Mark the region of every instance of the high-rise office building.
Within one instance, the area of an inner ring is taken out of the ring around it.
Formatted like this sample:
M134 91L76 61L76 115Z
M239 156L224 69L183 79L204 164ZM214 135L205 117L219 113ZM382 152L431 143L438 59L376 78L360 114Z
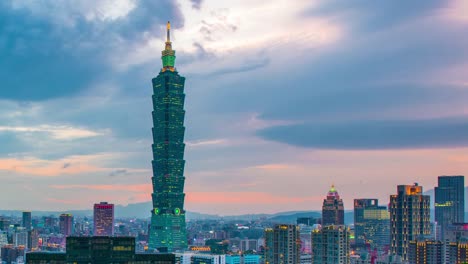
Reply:
M390 237L390 216L386 206L379 206L378 199L354 199L354 221L355 243L358 248L367 248L369 245L372 249L376 248L382 250L389 245Z
M408 252L409 242L412 241L425 238L431 234L430 215L430 195L423 195L423 188L416 183L413 185L399 185L397 188L397 195L390 195L390 221L391 239L390 244L391 254L395 254L401 256L404 261L408 260Z
M447 228L454 223L464 223L464 218L465 200L464 193L465 189L464 182L464 176L438 176L438 185L435 189L435 220L440 228L441 239L445 239Z
M185 96L184 91L185 78L179 75L175 67L175 51L170 40L170 25L168 21L167 28L167 37L165 48L162 52L162 60L163 66L158 76L152 79L153 89L153 110L152 114L153 124L153 143L152 147L153 157L152 165L153 169L153 175L152 179L153 187L152 199L153 203L153 209L151 213L151 223L149 237L149 247L164 250L173 251L187 248L187 240L184 203L184 178L184 151L185 147L184 140L184 118L185 114L184 105Z
M10 223L10 220L8 219L6 219L2 217L0 217L0 230L4 231L8 231Z
M98 204L94 204L94 236L112 236L114 233L114 205L106 202L102 202Z
M60 233L67 237L68 236L72 235L73 231L73 216L70 214L61 214L59 217L59 225Z
M300 235L298 226L294 225L279 224L273 228L269 228L265 229L265 249L264 254L265 260L265 264L300 264L300 250L301 246Z
M343 202L333 184L326 197L323 202L322 213L322 226L331 225L344 225L344 207Z
M33 230L27 232L28 236L27 241L27 248L31 250L34 250L38 248L39 238L39 233L37 229L33 229Z
M19 229L13 233L12 240L13 244L17 247L20 246L27 247L28 245L28 231L27 231L23 228Z
M27 212L27 211L22 213L22 227L23 227L28 231L30 231L32 228L32 219L31 212Z
M312 235L311 239L312 243L312 264L350 264L350 250L349 233L349 229L343 225L329 225L321 228L317 228L312 231Z
M0 247L1 247L8 244L8 236L7 232L1 231L0 232Z

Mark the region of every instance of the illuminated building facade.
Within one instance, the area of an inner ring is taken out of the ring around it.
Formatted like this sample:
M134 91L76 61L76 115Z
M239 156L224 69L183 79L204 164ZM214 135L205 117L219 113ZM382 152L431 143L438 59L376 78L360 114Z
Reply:
M457 264L468 263L468 246L467 242L450 242L448 241L444 242L437 240L426 240L424 241L412 241L409 243L408 262L411 264Z
M300 264L300 254L301 244L299 228L298 226L294 225L278 224L273 228L269 228L265 229L265 248L264 252L265 260L265 264Z
M447 228L454 223L464 223L464 219L465 199L464 195L465 189L464 180L464 176L438 176L438 185L435 189L435 220L439 226L441 231L441 239L444 240L446 235Z
M114 205L106 202L102 202L98 204L94 204L94 236L112 236L114 233Z
M59 217L59 225L60 233L64 235L65 237L70 236L73 232L73 216L70 214L61 214Z
M445 252L445 263L451 263L449 264L456 263L468 263L468 242L464 241L465 242L446 242Z
M416 183L413 185L399 185L397 188L397 195L390 195L390 223L391 237L390 246L391 254L400 255L405 262L408 258L408 249L410 241L414 241L419 239L423 239L431 234L430 215L430 195L423 195L423 188Z
M153 205L149 238L149 247L153 249L167 250L170 252L187 248L187 241L184 202L184 184L185 180L184 173L184 151L185 147L184 140L184 118L185 114L184 105L185 96L184 91L185 78L179 75L174 66L175 62L175 52L172 48L172 44L170 40L170 25L168 21L167 28L167 37L165 48L162 52L162 60L163 66L158 76L152 79L153 89L153 110L152 114L153 124L153 143L152 147L153 157L152 165L153 171L152 183L153 187L152 199Z
M444 264L445 262L444 243L440 241L428 240L423 241L410 241L409 244L408 255L408 259L409 263L414 264Z
M344 225L344 206L343 202L333 184L326 197L323 202L322 211L322 226L333 225Z
M330 225L319 228L313 230L311 239L312 243L312 264L350 264L350 254L349 229L343 225Z
M390 216L386 206L379 206L378 199L354 199L354 221L355 243L358 248L367 248L369 245L372 249L376 248L382 250L389 245L390 237Z

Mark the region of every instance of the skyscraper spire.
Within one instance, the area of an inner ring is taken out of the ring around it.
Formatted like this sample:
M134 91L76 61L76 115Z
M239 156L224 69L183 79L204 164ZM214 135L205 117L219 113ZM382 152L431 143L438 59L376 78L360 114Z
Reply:
M165 72L166 70L175 71L174 64L175 66L175 58L176 58L175 54L175 50L172 49L172 43L170 40L170 28L171 26L169 20L166 27L167 31L166 41L165 44L165 48L162 52L162 57L163 67L160 71Z
M170 27L170 21L168 21L167 24L167 36L166 43L169 42L170 44L170 29L171 25Z

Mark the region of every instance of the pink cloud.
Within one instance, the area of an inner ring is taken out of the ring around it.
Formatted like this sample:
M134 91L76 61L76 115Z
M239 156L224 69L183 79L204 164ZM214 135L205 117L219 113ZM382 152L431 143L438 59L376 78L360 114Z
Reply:
M13 172L41 176L57 176L65 174L77 174L82 173L93 172L106 171L106 168L101 168L91 165L87 163L87 158L83 159L80 157L74 157L65 159L52 161L33 158L17 159L0 159L0 170L12 171ZM71 164L68 166L64 166L64 164Z
M41 176L51 176L49 177L64 175L89 173L92 172L111 172L118 169L124 169L122 168L108 168L97 165L95 165L115 156L111 154L98 154L94 155L71 156L56 160L45 160L32 157L0 159L0 170L9 171L17 173ZM146 172L149 170L143 169L125 169L126 171L133 172Z
M266 170L282 170L291 169L295 166L293 166L289 164L283 164L279 163L277 164L269 164L259 165L252 168Z
M467 24L468 22L468 2L464 0L455 0L453 1L449 1L450 4L445 8L443 9L441 13L442 17L454 22L463 24Z

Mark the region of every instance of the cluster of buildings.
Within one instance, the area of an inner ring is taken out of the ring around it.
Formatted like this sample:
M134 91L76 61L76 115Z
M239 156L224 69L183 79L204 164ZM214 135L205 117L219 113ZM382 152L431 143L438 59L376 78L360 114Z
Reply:
M345 226L344 221L344 209L343 202L333 185L323 202L321 222L312 226L310 240L310 256L300 256L300 246L307 241L300 238L301 228L305 225L292 225L278 224L273 228L265 229L265 263L294 263L347 264L351 263L362 264L388 264L399 263L422 264L447 264L468 262L467 252L468 246L468 223L464 223L465 193L464 176L439 176L438 185L435 189L435 221L431 223L431 205L430 196L423 193L423 188L417 184L411 185L398 185L397 193L390 196L388 208L379 204L378 199L354 199L354 225Z
M76 222L72 214L66 213L62 214L57 217L53 216L45 216L41 218L32 218L31 212L23 212L20 219L13 217L0 217L0 233L1 261L7 263L21 262L24 258L26 252L37 251L42 251L59 252L65 250L66 238L73 235L86 236L113 236L115 223L114 220L114 205L106 202L102 202L94 205L94 217L88 221L87 217Z

